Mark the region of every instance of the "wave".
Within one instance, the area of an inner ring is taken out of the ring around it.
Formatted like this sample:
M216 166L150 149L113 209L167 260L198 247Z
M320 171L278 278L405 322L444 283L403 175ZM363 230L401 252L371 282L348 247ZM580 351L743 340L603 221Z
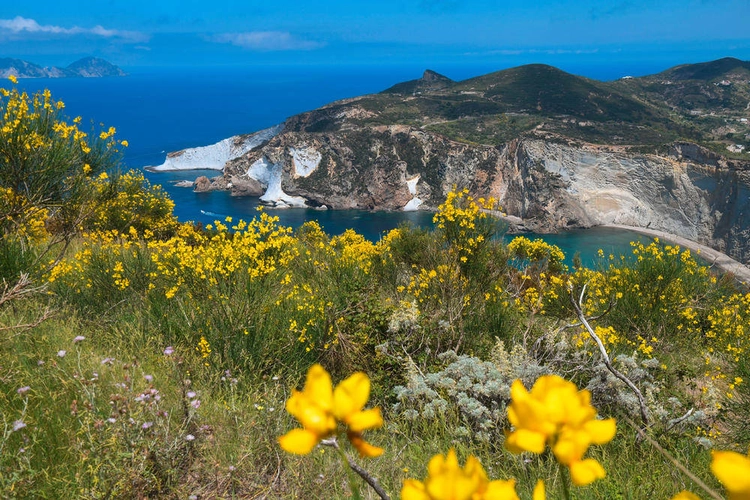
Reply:
M217 213L209 211L200 210L201 214L208 216L215 217L219 217L223 219L229 216L226 215Z

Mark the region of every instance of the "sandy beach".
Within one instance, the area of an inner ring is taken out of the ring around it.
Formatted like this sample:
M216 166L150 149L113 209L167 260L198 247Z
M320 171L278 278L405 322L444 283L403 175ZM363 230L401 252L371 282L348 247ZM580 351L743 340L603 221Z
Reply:
M732 273L740 283L746 286L750 285L750 268L735 260L723 253L709 247L676 235L657 230L624 225L612 224L608 224L600 226L615 228L624 229L650 236L657 237L661 239L678 245L700 255L705 260L715 267L723 271Z

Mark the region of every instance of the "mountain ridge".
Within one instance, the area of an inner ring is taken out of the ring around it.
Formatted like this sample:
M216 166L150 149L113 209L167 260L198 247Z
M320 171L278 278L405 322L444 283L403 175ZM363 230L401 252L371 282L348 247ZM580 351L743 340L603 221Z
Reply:
M103 59L94 57L84 57L74 62L63 68L57 67L43 67L33 63L24 60L11 58L0 58L0 77L14 76L18 78L57 78L80 77L90 78L95 77L127 76L125 72L115 65Z

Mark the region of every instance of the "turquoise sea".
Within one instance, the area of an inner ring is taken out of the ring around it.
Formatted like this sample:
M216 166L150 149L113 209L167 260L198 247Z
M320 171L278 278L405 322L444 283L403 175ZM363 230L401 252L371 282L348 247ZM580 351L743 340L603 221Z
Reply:
M168 152L190 147L208 145L233 135L252 132L280 123L290 116L339 99L380 91L398 82L420 77L424 68L407 66L301 67L274 66L270 67L225 67L208 70L185 69L124 68L131 74L123 78L77 79L24 79L18 84L29 91L51 88L54 97L65 102L69 117L82 116L84 124L114 126L118 137L130 142L122 161L125 168L137 168L161 164ZM179 220L192 220L207 223L229 216L246 219L255 216L258 198L234 198L223 192L198 193L173 185L180 180L192 180L199 175L219 175L215 170L161 173L145 172L151 182L161 184L175 201ZM425 212L381 212L287 209L274 211L284 225L295 227L314 218L332 235L351 227L374 241L383 233L405 222L430 228L433 214ZM629 252L629 242L643 237L628 231L605 229L593 229L541 236L546 240L561 247L569 258L579 250L585 263L592 263L599 247L608 253ZM457 80L503 68L455 66L444 68L432 68ZM612 79L622 75L613 70L600 67L568 71L599 79ZM628 74L646 74L651 68L641 71L631 67Z

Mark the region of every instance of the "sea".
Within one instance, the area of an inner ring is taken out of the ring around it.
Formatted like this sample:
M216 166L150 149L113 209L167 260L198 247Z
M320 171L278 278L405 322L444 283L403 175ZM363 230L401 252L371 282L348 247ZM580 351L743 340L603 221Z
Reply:
M113 78L21 79L18 86L30 92L49 88L54 98L64 102L67 115L71 118L81 116L84 129L115 126L118 138L129 142L122 159L123 169L138 169L163 163L167 153L191 147L210 145L233 135L249 133L281 123L288 117L340 99L381 91L399 82L419 78L425 68L403 64L390 66L375 65L327 66L272 66L192 68L125 68L129 76ZM197 193L175 184L182 180L193 180L200 175L216 176L218 171L144 172L150 183L161 184L175 202L175 212L180 220L208 223L228 217L249 219L257 215L258 199L251 197L232 197L226 192ZM406 223L422 227L432 227L432 213L422 211L416 212L321 211L296 208L273 210L281 224L296 227L308 220L317 220L329 234L339 234L350 227L375 242L387 231ZM594 228L549 235L533 235L561 247L569 260L578 251L584 264L594 265L598 250L616 254L630 254L630 241L646 241L645 237L633 232L616 229ZM637 67L627 69L597 66L562 68L570 72L601 80L610 80L629 74L639 75L656 72L665 68ZM457 81L505 68L476 65L452 65L431 68Z

